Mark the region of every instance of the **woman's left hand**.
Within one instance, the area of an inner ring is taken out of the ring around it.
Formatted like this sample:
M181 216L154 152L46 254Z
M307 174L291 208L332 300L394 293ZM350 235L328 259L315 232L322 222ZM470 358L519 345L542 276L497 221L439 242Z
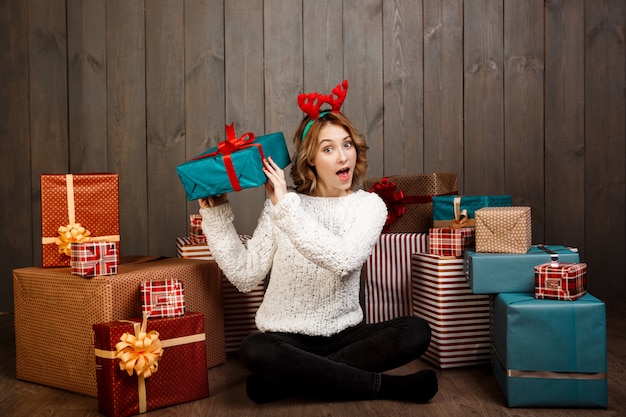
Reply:
M263 170L268 179L265 185L266 189L268 192L272 204L276 205L287 193L287 186L283 170L273 161L271 157L269 157L263 160L264 166Z

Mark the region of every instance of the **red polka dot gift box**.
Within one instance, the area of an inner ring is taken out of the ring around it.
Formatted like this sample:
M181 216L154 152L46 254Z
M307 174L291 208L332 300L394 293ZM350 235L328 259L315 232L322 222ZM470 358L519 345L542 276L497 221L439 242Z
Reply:
M71 246L72 242L80 243L97 241L102 242L115 242L117 248L118 264L119 262L119 242L120 238L119 215L118 174L109 173L95 173L93 174L45 174L41 175L42 265L44 267L59 267L70 266Z
M153 319L141 319L123 320L93 325L99 412L111 417L124 417L208 397L209 390L205 351L204 314L189 312L185 316Z

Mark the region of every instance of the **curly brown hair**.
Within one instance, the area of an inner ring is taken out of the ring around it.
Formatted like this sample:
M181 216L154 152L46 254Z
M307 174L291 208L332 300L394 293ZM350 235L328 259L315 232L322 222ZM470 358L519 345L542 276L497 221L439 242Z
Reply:
M367 154L368 146L363 135L357 130L346 116L339 112L335 113L329 112L316 119L313 122L303 139L302 134L308 122L311 120L309 116L305 116L295 134L294 139L294 146L296 150L293 157L291 169L291 176L297 192L310 195L314 194L317 183L317 176L315 168L312 164L317 147L317 142L320 131L325 124L333 124L344 128L352 139L356 148L357 158L352 182L351 189L355 190L359 188L366 175L368 167Z

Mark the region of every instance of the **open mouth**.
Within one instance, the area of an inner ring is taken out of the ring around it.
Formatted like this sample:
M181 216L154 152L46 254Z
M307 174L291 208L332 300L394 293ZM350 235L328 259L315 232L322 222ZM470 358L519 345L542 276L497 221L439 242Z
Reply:
M350 168L347 168L347 167L337 171L337 174L340 180L345 181L347 181L349 178L350 172Z

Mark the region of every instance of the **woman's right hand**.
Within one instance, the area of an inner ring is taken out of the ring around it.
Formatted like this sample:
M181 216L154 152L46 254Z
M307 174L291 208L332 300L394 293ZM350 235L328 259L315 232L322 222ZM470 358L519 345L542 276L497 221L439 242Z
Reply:
M227 202L228 202L227 194L225 193L220 195L198 199L198 201L200 208L211 207L212 207L223 204Z

